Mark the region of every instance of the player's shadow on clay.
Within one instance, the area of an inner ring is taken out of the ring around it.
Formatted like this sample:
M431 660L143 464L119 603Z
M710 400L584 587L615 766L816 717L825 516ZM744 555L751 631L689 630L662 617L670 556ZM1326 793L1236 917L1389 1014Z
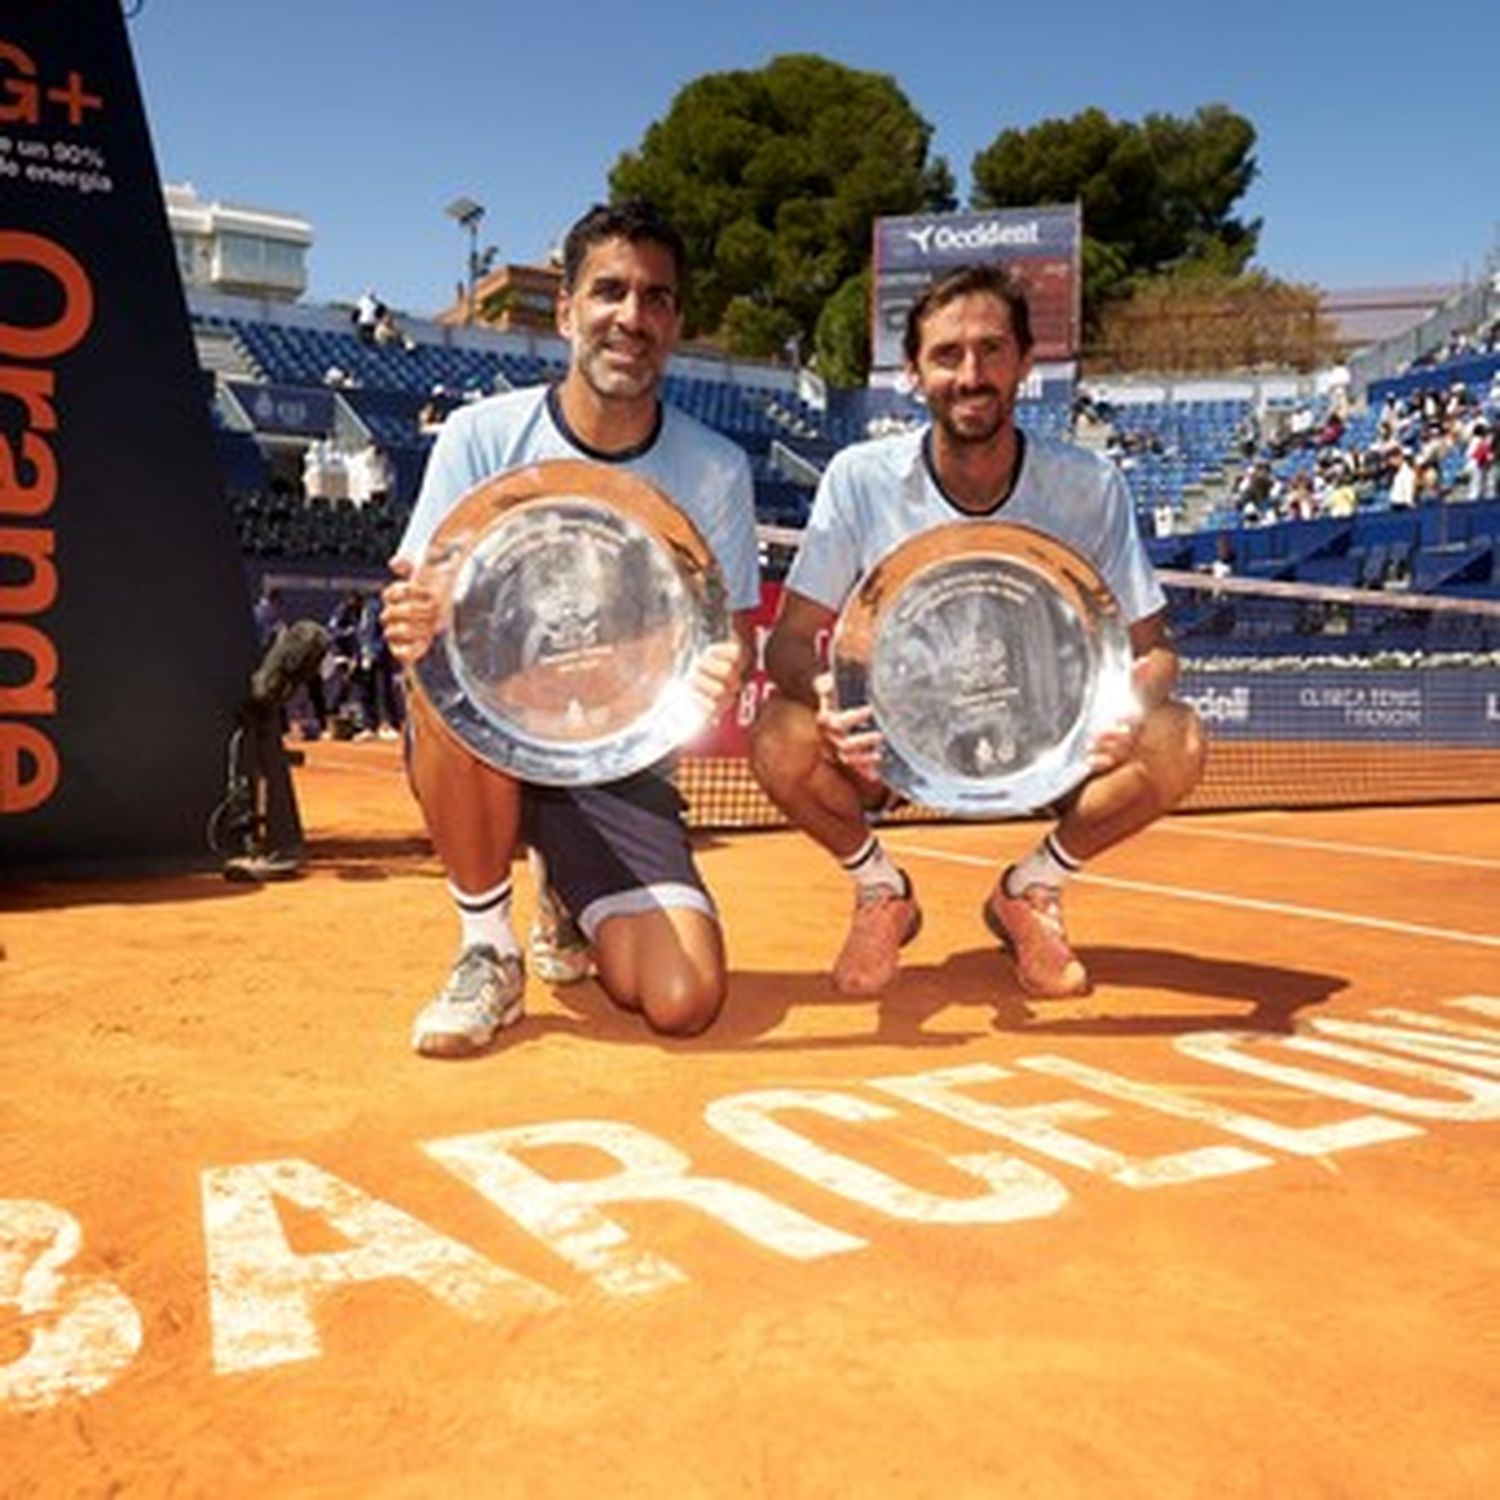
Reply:
M839 996L825 972L786 974L729 973L729 998L716 1023L699 1037L657 1037L639 1017L617 1009L593 981L552 991L552 1004L533 1008L507 1044L562 1032L599 1041L698 1052L817 1052L875 1046L949 1050L1000 1032L1032 1037L1169 1037L1205 1031L1291 1032L1299 1011L1327 1002L1350 982L1340 975L1155 948L1085 947L1078 950L1095 983L1091 995L1068 1001L1042 1001L1024 993L1007 958L991 947L956 952L936 966L908 961L882 996ZM828 1032L817 1029L819 1012L829 1017Z
M1325 1003L1349 984L1345 975L1153 947L1080 945L1076 951L1090 973L1093 987L1088 997L1055 1001L1035 998L1022 991L1008 960L987 949L955 954L938 972L958 976L984 970L994 985L997 1030L1049 1035L1172 1035L1226 1028L1284 1033L1292 1030L1299 1011Z
M862 1048L875 1044L922 1048L954 1048L988 1035L992 1020L983 1005L958 1025L950 1016L941 1032L927 1029L927 1021L954 1008L955 996L934 991L919 967L903 971L880 997L851 997L836 993L827 974L731 971L727 1003L713 1026L697 1037L677 1039L655 1035L641 1018L614 1007L594 981L553 990L551 1007L531 1007L519 1032L531 1035L559 1032L596 1037L600 1040L707 1051L754 1050L800 1052ZM817 1025L820 1015L828 1018L826 1032ZM776 1034L789 1022L793 1023L785 1035Z
M1226 1028L1284 1033L1291 1030L1300 1010L1325 1003L1348 984L1344 976L1157 948L1085 946L1078 950L1095 983L1090 996L1062 1001L1039 1000L1022 992L1009 962L992 947L958 952L937 965L907 964L882 996L871 998L839 996L824 973L732 972L728 1003L713 1028L698 1037L677 1040L655 1036L639 1018L617 1010L593 982L554 991L554 1007L528 1017L523 1030L536 1036L552 1030L591 1035L605 1041L712 1051L804 1052L892 1045L923 1049L950 1049L998 1031L1023 1035L1172 1035ZM826 1032L816 1024L821 1014L829 1018Z

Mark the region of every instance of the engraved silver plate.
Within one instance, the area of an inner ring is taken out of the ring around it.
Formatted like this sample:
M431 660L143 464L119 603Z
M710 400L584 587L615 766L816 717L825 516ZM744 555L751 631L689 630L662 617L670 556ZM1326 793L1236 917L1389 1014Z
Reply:
M660 760L704 727L689 685L694 663L707 644L731 638L723 581L707 545L687 517L649 483L623 470L581 461L561 460L527 466L486 482L464 498L436 531L416 576L440 601L440 633L414 668L414 681L445 727L487 763L522 780L556 786L598 784L628 776Z
M1036 811L1070 790L1087 777L1089 745L1101 730L1121 718L1133 705L1129 635L1115 600L1093 567L1074 550L1039 531L1009 522L955 522L918 535L890 552L865 578L840 613L832 644L832 664L839 707L873 706L875 726L884 738L881 775L889 785L920 804L960 816L989 817Z

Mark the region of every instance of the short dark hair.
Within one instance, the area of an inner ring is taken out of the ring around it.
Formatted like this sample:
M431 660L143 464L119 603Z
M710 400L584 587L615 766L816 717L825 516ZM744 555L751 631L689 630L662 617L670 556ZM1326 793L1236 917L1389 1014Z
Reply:
M660 209L648 199L635 198L616 204L596 204L573 225L566 237L563 249L563 287L570 292L574 290L584 261L592 247L618 237L632 244L655 243L667 248L673 259L679 299L686 273L686 248L680 233Z
M929 285L907 313L903 346L908 363L916 365L921 346L922 326L929 316L948 304L965 296L980 294L993 296L1008 308L1012 330L1022 355L1029 353L1033 343L1028 300L1024 288L1016 277L1001 263L961 266L945 273Z

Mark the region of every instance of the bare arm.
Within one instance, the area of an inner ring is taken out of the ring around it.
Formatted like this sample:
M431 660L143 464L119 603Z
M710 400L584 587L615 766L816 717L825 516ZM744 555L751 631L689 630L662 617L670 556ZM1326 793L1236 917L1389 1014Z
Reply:
M766 647L767 673L782 695L814 708L820 699L814 681L823 669L819 651L820 642L830 635L837 617L834 611L792 591L783 594L779 614Z
M1179 672L1179 659L1168 638L1166 611L1160 611L1132 624L1129 633L1133 659L1132 682L1143 710L1148 712L1166 702L1175 690Z
M766 649L767 670L780 693L815 710L817 727L833 759L862 781L876 786L884 738L872 726L873 708L869 706L846 710L836 708L833 677L824 667L820 645L830 636L837 617L835 612L790 590L783 597L781 610Z

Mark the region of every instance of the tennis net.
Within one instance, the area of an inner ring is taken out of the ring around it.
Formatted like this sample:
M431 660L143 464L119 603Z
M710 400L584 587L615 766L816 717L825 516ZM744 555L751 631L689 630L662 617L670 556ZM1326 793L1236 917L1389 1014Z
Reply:
M1210 737L1207 772L1185 809L1235 809L1500 800L1500 599L1307 584L1163 571L1172 635L1183 664L1178 696L1195 707ZM759 669L732 719L703 751L683 757L678 776L694 826L710 828L775 826L784 820L756 783L746 759L748 726L769 688ZM762 642L779 600L778 578L800 535L796 531L764 528L761 537L769 579L758 620ZM903 808L898 820L945 816L927 809Z

